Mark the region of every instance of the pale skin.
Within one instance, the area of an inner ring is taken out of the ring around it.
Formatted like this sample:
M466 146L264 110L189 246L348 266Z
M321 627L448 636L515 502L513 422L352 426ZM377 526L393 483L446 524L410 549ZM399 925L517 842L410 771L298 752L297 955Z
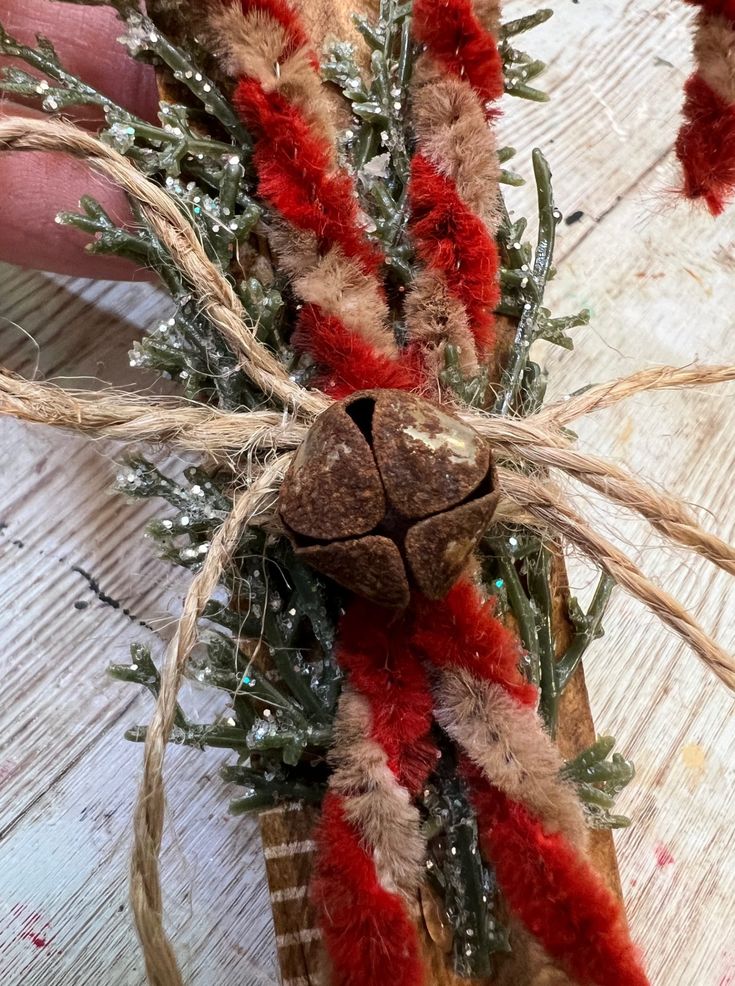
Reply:
M63 155L34 153L0 154L0 185L3 207L0 223L0 260L20 266L78 276L98 278L148 280L151 275L118 258L92 255L83 249L90 239L79 231L55 223L55 215L61 210L76 211L81 195L92 194L117 221L128 221L130 213L124 196L106 180L92 173L86 165ZM78 6L51 0L0 0L0 19L10 34L27 44L34 44L35 34L40 33L52 39L64 66L139 116L155 122L158 99L154 71L148 66L134 61L116 40L123 28L111 8ZM102 117L95 107L78 107L64 115L88 130L98 130ZM33 107L0 97L0 116L18 115L35 116L44 115ZM10 59L0 57L0 66L12 63Z

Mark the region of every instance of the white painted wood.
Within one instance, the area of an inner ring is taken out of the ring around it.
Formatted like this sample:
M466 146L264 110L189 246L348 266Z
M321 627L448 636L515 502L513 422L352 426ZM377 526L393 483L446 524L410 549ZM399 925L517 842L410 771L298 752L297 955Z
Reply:
M125 726L146 720L150 699L104 677L106 664L123 658L131 640L161 645L185 582L155 558L142 536L148 508L129 507L108 494L117 448L0 420L0 546L0 681L0 980L9 986L143 986L141 963L125 905L130 816L141 751L121 739ZM559 205L566 214L582 210L580 222L560 228L560 273L550 292L555 310L592 307L594 325L578 332L576 353L548 352L552 395L655 363L733 359L731 300L735 259L732 214L716 224L684 207L671 211L664 190L675 174L670 153L688 60L685 5L655 0L563 0L553 21L528 38L528 47L552 63L545 82L555 98L549 106L507 104L502 138L520 149L523 168L533 143L542 146L552 162ZM730 847L735 789L733 701L642 608L618 595L609 614L607 636L591 650L586 666L598 730L618 735L620 749L637 760L638 776L621 803L635 824L616 839L633 933L643 947L654 986L724 986L735 981L735 866ZM172 819L163 860L169 922L190 986L249 986L276 981L275 949L257 835L252 821L227 817L227 788L216 775L225 755L176 750L170 755L169 798ZM715 392L647 396L579 425L582 442L702 505L704 522L727 537L735 537L731 484L735 409L732 386ZM1 268L0 315L24 328L40 345L40 373L58 378L86 376L140 385L124 354L142 326L167 314L167 299L147 286L96 284ZM644 526L580 493L577 497L650 573L692 606L704 626L732 651L735 590L728 578L681 554L659 553ZM37 355L19 328L0 322L0 360L28 374ZM86 570L120 609L102 603L78 569ZM572 564L583 597L591 588L586 567ZM512 203L525 210L533 195L528 188L513 194ZM513 17L529 8L516 0L508 8ZM206 701L200 693L189 693L190 708Z
M159 654L186 582L156 558L142 535L150 508L130 505L109 493L120 448L2 419L0 423L2 554L0 565L0 672L4 686L0 723L0 982L27 986L107 983L111 986L140 986L145 980L127 905L127 869L131 812L142 749L123 740L125 727L147 721L150 699L104 675L107 664L126 659L131 641L146 642ZM190 983L275 983L275 949L256 824L227 815L228 791L217 775L224 755L171 751L171 825L164 854L169 921ZM134 380L125 353L142 325L167 313L166 297L146 287L85 282L1 269L2 314L23 326L40 344L43 373L57 377L95 375L122 385ZM4 324L0 333L0 361L29 373L34 349L18 330ZM85 570L120 608L102 602L78 569ZM189 709L205 706L202 693L188 693Z

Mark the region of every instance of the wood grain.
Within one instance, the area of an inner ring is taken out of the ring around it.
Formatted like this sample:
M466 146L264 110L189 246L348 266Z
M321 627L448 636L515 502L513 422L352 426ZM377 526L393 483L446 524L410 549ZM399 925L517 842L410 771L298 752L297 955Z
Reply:
M130 817L141 750L121 739L124 728L148 717L149 699L104 678L107 662L122 659L130 640L149 641L158 655L184 588L141 537L146 510L128 508L107 493L118 449L0 420L0 521L6 524L0 543L0 671L3 688L0 728L0 980L9 986L143 986L143 971L125 906ZM682 83L689 65L685 5L676 0L588 0L559 3L555 19L529 37L528 47L549 61L550 105L507 105L502 139L520 150L516 165L526 171L530 146L540 145L552 161L559 206L566 215L585 214L560 230L560 271L549 298L558 311L591 306L594 324L578 332L576 353L548 352L551 396L649 364L735 358L730 301L735 270L732 214L718 224L673 203L665 191L676 175L670 156ZM619 804L635 824L615 837L632 933L643 948L653 986L722 986L735 981L735 862L731 849L735 787L733 701L644 610L617 593L606 622L608 634L591 649L585 670L598 730L617 735L619 748L636 761L639 774ZM216 777L222 754L174 750L168 764L170 824L163 859L168 921L190 986L259 986L278 982L277 958L257 822L227 816L227 787ZM731 487L735 409L732 386L715 392L647 396L579 425L582 441L706 508L702 522L732 540L735 534ZM4 268L0 272L0 314L33 335L41 346L41 373L139 384L124 354L141 327L168 315L167 299L146 286L95 284ZM732 650L734 593L727 577L681 554L661 553L646 527L578 492L578 501L647 571L690 604L701 622ZM28 372L36 362L33 347L17 328L0 320L0 359ZM585 600L592 591L590 571L571 558L571 582ZM73 566L84 568L121 608L103 603ZM527 211L534 196L529 188L512 193L515 209ZM185 698L190 712L204 711L204 696L193 689ZM513 2L510 16L543 4Z

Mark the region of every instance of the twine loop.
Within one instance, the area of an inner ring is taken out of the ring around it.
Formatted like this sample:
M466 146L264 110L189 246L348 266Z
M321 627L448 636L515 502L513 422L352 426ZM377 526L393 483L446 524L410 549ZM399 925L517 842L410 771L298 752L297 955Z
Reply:
M159 444L185 452L203 454L230 466L236 478L232 510L212 539L211 546L186 595L183 610L162 667L160 690L145 742L142 777L137 798L131 866L131 899L151 986L184 986L173 949L164 929L159 857L165 810L163 768L179 690L196 637L199 618L229 564L246 525L264 525L277 529L275 498L292 456L304 439L312 422L332 403L322 392L304 389L291 379L276 357L260 343L229 281L207 256L190 223L166 193L140 173L127 159L92 135L62 121L9 118L0 122L0 150L64 152L84 159L134 197L216 329L235 352L239 368L256 387L283 406L284 413L266 410L237 414L178 399L149 398L114 390L92 393L62 389L50 383L29 381L0 367L0 412L26 421L72 429L91 436ZM621 550L597 533L571 505L559 483L550 477L555 471L604 495L607 499L647 520L667 544L688 549L735 576L735 548L703 529L680 499L647 484L616 464L576 449L565 427L581 417L645 391L706 386L735 380L735 365L693 366L684 368L662 367L639 372L551 404L525 419L500 418L477 410L457 409L461 417L489 441L504 464L499 473L502 497L495 521L527 525L573 544L678 634L728 687L735 690L735 662L701 629L679 602L651 581Z

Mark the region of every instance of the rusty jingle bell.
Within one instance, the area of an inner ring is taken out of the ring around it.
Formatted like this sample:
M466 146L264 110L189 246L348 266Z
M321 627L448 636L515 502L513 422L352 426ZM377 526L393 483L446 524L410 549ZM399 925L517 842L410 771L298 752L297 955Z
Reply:
M412 585L430 599L443 598L457 579L490 520L499 498L490 448L479 434L452 414L415 395L393 390L360 391L333 405L316 420L288 470L279 497L279 513L300 558L351 591L384 606L400 609L408 605Z

